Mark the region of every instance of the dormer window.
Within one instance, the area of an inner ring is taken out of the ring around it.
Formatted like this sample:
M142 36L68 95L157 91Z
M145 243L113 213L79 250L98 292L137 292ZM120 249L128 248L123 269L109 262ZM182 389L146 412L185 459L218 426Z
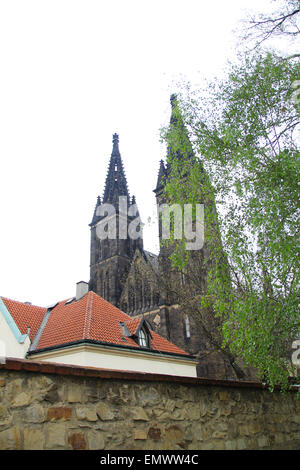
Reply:
M128 337L132 339L140 348L147 349L151 349L152 334L151 331L150 326L147 321L143 318L137 319L128 320L124 322L119 322L122 329L122 333L124 338Z
M148 345L147 336L144 330L145 329L140 329L138 336L138 341L140 346L143 347L147 347Z

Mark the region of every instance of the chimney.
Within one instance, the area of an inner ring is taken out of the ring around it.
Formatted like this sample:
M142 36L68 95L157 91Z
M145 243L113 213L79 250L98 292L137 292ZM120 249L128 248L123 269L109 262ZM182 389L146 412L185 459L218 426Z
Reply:
M78 281L76 285L76 300L80 300L87 292L88 294L89 289L89 285L87 282L83 281Z

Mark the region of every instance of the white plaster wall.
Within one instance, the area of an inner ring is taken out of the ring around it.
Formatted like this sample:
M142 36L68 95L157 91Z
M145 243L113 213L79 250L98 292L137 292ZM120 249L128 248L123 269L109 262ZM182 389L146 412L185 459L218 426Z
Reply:
M170 375L190 377L196 377L196 364L192 363L188 364L172 357L163 358L137 354L136 356L117 351L118 352L107 352L102 350L98 352L90 350L76 351L71 349L67 352L61 352L57 351L57 354L41 355L37 355L31 356L32 360L41 360L72 365L85 366L126 371L131 371L152 373Z
M3 360L3 357L24 358L30 346L30 341L28 335L23 343L19 343L15 337L8 324L6 320L0 312L0 360Z

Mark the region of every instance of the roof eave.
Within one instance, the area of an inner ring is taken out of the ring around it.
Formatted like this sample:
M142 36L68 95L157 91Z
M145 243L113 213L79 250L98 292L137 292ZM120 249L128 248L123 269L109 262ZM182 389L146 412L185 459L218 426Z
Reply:
M38 355L36 354L74 347L80 345L89 344L103 346L109 348L135 351L140 352L157 354L161 356L164 355L169 356L174 358L177 357L181 359L196 360L195 356L190 355L164 351L148 348L144 348L127 345L118 344L99 341L87 339L84 339L52 346L33 350L28 352L27 356Z

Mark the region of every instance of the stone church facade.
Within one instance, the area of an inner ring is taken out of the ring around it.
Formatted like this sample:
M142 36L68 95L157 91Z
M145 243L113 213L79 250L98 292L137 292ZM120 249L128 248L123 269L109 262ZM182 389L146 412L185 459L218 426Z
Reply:
M152 329L179 347L193 355L198 356L205 352L207 343L204 338L203 333L191 315L180 306L176 297L176 288L185 288L185 280L184 275L171 268L166 247L161 243L161 226L159 226L160 244L160 250L158 255L149 252L144 249L142 236L135 239L125 237L121 227L126 232L128 227L139 215L135 197L130 197L123 164L119 148L119 140L118 135L114 133L112 151L106 179L103 197L98 196L92 220L90 224L91 234L90 273L89 289L101 296L126 313L133 317L144 316L149 323ZM216 352L210 353L203 359L199 359L198 376L228 379L237 379L230 365L222 355ZM158 205L164 202L164 182L169 170L168 164L161 159L156 187L154 191ZM98 235L105 232L105 225L109 219L109 215L105 210L109 204L115 211L116 230L115 237L103 239ZM174 97L171 97L172 110L170 124L177 120L174 114ZM163 280L171 281L173 287L170 291L166 286ZM136 229L142 231L142 225ZM125 202L120 205L120 200Z

